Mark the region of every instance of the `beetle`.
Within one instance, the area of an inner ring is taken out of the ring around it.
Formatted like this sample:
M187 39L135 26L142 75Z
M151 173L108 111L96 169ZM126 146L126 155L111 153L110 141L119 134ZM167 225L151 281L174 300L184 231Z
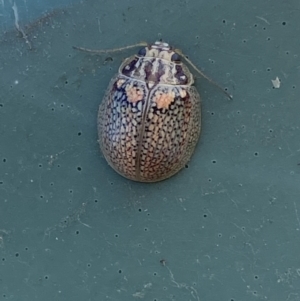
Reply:
M200 135L201 127L201 109L200 96L195 87L193 76L186 65L181 61L182 53L170 47L168 43L158 41L151 45L139 44L117 49L122 50L140 45L144 46L138 53L124 60L117 73L110 82L99 108L97 121L98 127L98 137L101 150L106 160L113 169L126 178L141 182L157 182L171 177L184 167L191 158ZM110 51L96 51L78 47L74 47L75 49L92 52L101 53ZM189 60L185 58L198 72L211 82L213 82L194 66ZM223 90L230 98L229 94Z

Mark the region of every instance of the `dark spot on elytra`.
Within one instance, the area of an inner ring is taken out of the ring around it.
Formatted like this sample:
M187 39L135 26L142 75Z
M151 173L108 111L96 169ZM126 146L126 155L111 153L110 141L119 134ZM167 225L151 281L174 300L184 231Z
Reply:
M182 66L180 65L176 65L176 71L177 71L175 75L174 75L177 80L178 80L179 84L187 84L188 80L187 76L185 74L182 69Z
M137 56L136 58L133 59L133 60L123 67L122 72L125 75L127 75L133 71L138 60Z
M176 53L174 53L171 57L171 61L176 62L180 62L180 56Z
M143 56L147 55L146 54L146 48L144 47L140 49L138 53L138 55Z

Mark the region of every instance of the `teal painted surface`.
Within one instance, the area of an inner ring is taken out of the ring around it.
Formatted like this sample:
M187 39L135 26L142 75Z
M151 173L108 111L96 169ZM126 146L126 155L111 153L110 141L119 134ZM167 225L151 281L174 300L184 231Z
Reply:
M20 23L33 47L30 51L25 40L17 34L14 28L2 32L0 59L1 76L0 81L0 300L220 300L300 300L300 264L298 252L300 243L299 128L299 28L299 1L196 1L88 1L67 6L45 18ZM201 78L197 79L196 86L202 97L203 131L195 153L187 168L169 180L154 184L136 183L122 178L109 167L101 154L97 143L96 120L98 107L108 83L122 61L135 51L99 56L95 56L74 51L72 45L101 49L120 47L142 41L152 42L161 38L180 49L209 76L233 94L234 98L231 102L216 88ZM281 81L280 89L274 89L271 80L278 76Z

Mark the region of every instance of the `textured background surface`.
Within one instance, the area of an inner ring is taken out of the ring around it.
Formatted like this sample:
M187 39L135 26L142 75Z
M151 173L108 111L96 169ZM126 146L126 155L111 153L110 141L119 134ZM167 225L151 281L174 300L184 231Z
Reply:
M18 23L27 38L22 37L14 27L15 16L12 9L12 2L4 0L1 5L0 100L0 300L178 300L228 300L300 300L300 192L299 65L300 6L298 0L246 1L237 0L225 1L84 1L59 7L47 6L45 1L17 1ZM200 141L188 168L166 181L155 184L136 183L122 178L107 165L97 146L96 120L97 110L105 89L123 59L136 50L114 55L94 56L74 51L72 45L101 49L125 46L144 40L150 42L160 38L183 50L195 64L235 96L231 102L216 88L200 77L195 84L202 97L203 111L203 129ZM278 76L281 81L280 89L273 89L271 80Z

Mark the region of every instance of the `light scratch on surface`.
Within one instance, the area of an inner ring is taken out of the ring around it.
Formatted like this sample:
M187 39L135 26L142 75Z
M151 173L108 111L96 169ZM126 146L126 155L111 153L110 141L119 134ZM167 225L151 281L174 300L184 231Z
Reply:
M28 46L31 51L32 47L32 46L27 37L27 36L21 27L20 28L19 22L19 18L18 9L16 4L15 1L12 7L14 14L15 22L15 26L17 30L21 35L24 39Z
M4 246L4 236L8 236L10 233L11 232L4 229L0 229L0 248L3 248Z
M137 292L133 294L133 297L138 298L142 298L140 299L144 298L145 294L142 292Z
M50 236L53 231L57 231L59 228L64 229L72 225L77 222L78 222L84 226L89 228L93 228L91 226L81 221L80 216L86 213L86 207L88 203L82 203L80 207L74 210L71 214L66 216L62 218L60 222L51 227L48 227L44 232L44 237L43 239L44 241L46 236L50 237Z
M234 223L232 223L234 226L241 230L244 235L250 237L250 235L245 231L245 227L241 227Z
M132 295L134 296L133 297L142 299L143 298L144 298L146 293L145 293L147 289L151 289L152 287L152 283L147 283L143 286L145 287L140 291L138 291Z
M182 198L180 198L178 199L181 205L181 206L185 212L187 210L186 207L185 208L183 204L185 200Z
M236 201L233 200L235 199L232 199L227 191L227 189L225 192L229 199L235 206L237 209L238 207Z
M300 230L300 221L297 208L296 203L297 202L294 202L295 212L297 221L298 221L299 228L295 229L298 231Z
M196 301L200 301L200 299L197 290L195 288L184 283L178 283L175 279L174 275L171 270L168 266L164 266L168 269L170 276L171 280L176 286L176 287L180 288L184 288L188 290L190 290L190 292L194 299L198 300Z
M14 6L13 4L12 8L14 12L15 21L15 25L18 31L21 31L19 24L19 20L18 9L16 4L14 1Z
M101 18L97 18L98 24L99 33L102 34L101 26L100 19Z
M270 24L265 18L258 16L255 17L263 21L267 24L270 25Z

